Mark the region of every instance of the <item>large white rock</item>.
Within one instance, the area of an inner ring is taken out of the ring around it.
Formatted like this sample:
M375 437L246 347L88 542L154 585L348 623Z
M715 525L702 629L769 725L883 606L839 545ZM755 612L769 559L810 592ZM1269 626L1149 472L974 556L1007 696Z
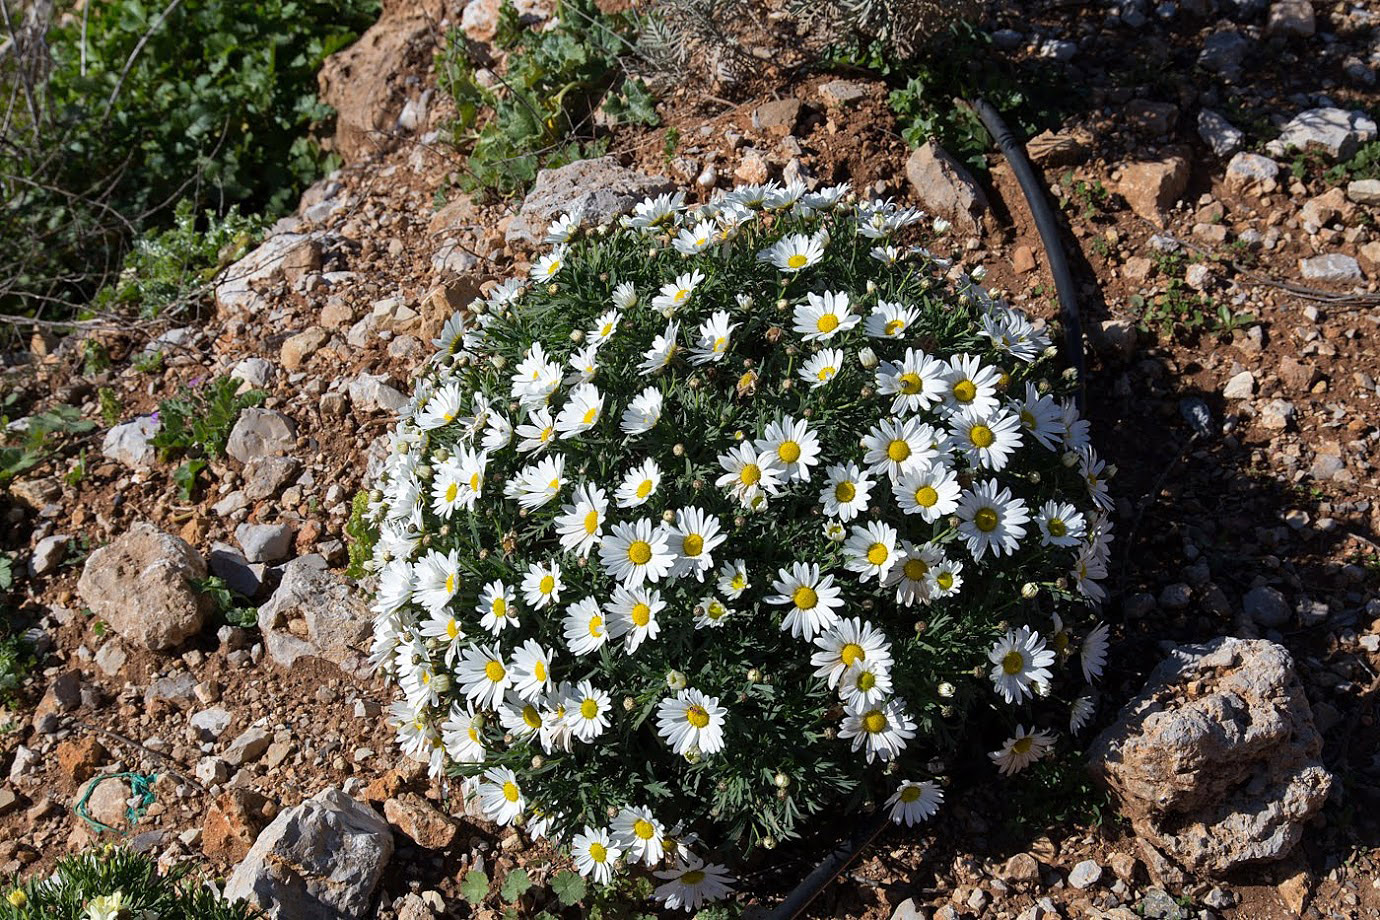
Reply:
M77 587L84 603L118 635L156 652L175 647L201 630L210 611L210 599L194 589L190 581L206 577L206 566L200 555L179 537L161 532L149 522L138 522L119 538L89 555Z
M156 434L160 426L159 421L151 416L146 416L111 427L105 434L102 445L102 453L105 457L135 468L143 468L151 466L155 460L155 451L149 440Z
M549 224L568 210L586 225L597 225L629 211L639 201L646 197L670 191L673 185L666 176L652 176L622 167L613 156L578 161L556 169L542 170L506 232L506 241L536 243L543 239Z
M260 607L258 621L268 655L278 665L289 669L301 656L317 657L333 663L345 671L361 675L369 672L367 653L372 633L372 617L367 607L347 581L329 571L320 555L307 555L293 560L285 566L280 584L268 602ZM304 623L294 631L289 624L300 619Z

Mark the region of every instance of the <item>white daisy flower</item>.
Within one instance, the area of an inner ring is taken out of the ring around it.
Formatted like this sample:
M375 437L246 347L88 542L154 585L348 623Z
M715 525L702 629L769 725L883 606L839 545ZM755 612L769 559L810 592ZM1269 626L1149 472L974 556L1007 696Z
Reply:
M583 483L575 488L573 495L574 503L562 505L561 515L557 516L554 523L559 534L562 548L582 556L588 556L593 548L601 540L608 507L606 492L594 485Z
M1050 669L1056 658L1054 651L1048 648L1040 636L1025 626L1015 630L1009 630L991 649L988 656L993 665L990 674L997 692L1008 704L1016 704L1036 694L1040 685L1047 685L1052 677Z
M609 636L602 608L594 598L587 597L568 607L563 622L564 635L569 649L574 655L586 655L598 650L608 641Z
M1064 547L1073 547L1081 544L1086 533L1086 521L1083 515L1070 503L1051 500L1044 504L1036 515L1036 521L1042 537L1042 545L1052 545Z
M813 676L827 678L830 689L835 688L846 671L856 665L865 663L885 669L892 664L890 644L885 634L870 624L856 617L841 620L815 638L812 642L822 650L812 654L811 662L817 669Z
M705 280L705 275L697 270L678 275L675 280L661 286L659 293L652 299L651 306L668 318L687 303L697 286Z
M1070 707L1070 734L1077 734L1091 719L1095 712L1095 705L1091 696L1086 694L1076 699Z
M929 593L931 599L939 599L957 594L963 585L962 571L964 566L961 561L947 557L932 565L928 575Z
M715 312L699 326L697 344L691 349L690 356L691 364L700 365L721 361L726 355L732 331L740 324L730 323L731 313L721 310Z
M497 705L511 685L513 680L497 644L488 646L472 645L462 655L456 671L461 690L469 701L480 708L493 708Z
M995 367L983 365L979 357L963 354L950 358L943 396L944 402L952 411L982 416L989 415L998 408L997 389L1001 374Z
M1023 400L1012 404L1012 408L1016 411L1024 431L1043 447L1050 450L1059 449L1064 430L1062 412L1052 396L1040 394L1034 384L1027 382L1025 386L1025 395Z
M481 614L481 627L496 635L509 626L519 626L513 590L501 580L494 580L487 584L480 593L475 611Z
M956 473L941 463L922 465L898 477L895 481L893 489L900 510L906 515L917 514L927 523L933 523L940 518L952 514L958 506L961 490Z
M449 519L457 509L472 506L475 496L465 486L464 473L457 458L452 458L436 466L432 484L431 497L431 512L442 519Z
M763 202L765 208L769 210L782 210L792 207L803 197L807 190L806 185L797 179L785 183L771 186Z
M1106 665L1109 646L1109 626L1105 623L1099 623L1085 638L1080 648L1080 661L1085 679L1090 683L1102 675Z
M1020 771L1042 758L1053 745L1053 737L1045 733L1036 731L1033 726L1028 732L1023 726L1018 725L1015 734L1007 740L1000 750L989 753L989 757L999 768L1002 775L1010 775Z
M838 735L841 740L852 740L852 751L865 750L866 762L871 763L877 759L889 761L897 757L906 744L915 734L915 723L906 712L903 701L898 698L892 698L884 703L867 708L856 706L846 710Z
M412 598L430 613L435 614L444 609L460 588L462 582L458 549L444 554L432 549L413 568L413 582Z
M594 344L589 344L572 353L567 362L568 366L572 369L572 373L566 376L563 381L565 385L588 384L598 372L598 346Z
M556 436L556 428L554 420L548 408L544 406L529 413L526 422L518 425L516 431L519 441L517 448L518 453L540 452L550 446Z
M669 366L677 353L678 347L676 340L679 328L679 322L673 321L668 323L664 331L654 338L652 345L644 354L643 360L638 367L639 373L645 376L662 370Z
M908 347L899 362L882 362L877 369L876 376L879 393L893 397L891 412L895 414L909 414L926 410L942 400L946 384L945 375L948 369L944 363L920 350Z
M559 562L532 563L523 578L521 588L525 603L534 609L542 609L558 603L564 585Z
M869 251L869 256L874 259L889 267L894 266L900 261L903 256L903 252L899 248L892 245L886 245L886 246L874 247Z
M551 687L551 653L543 648L536 640L529 639L515 650L510 670L515 692L524 699L529 700L537 699Z
M810 468L819 462L820 447L818 437L809 427L805 421L786 416L778 421L769 422L763 437L756 442L755 449L761 453L773 454L780 465L788 481L809 481L811 473Z
M642 642L655 639L661 629L656 615L666 607L659 592L641 587L628 588L621 585L616 587L608 606L607 631L610 638L624 638L625 653L630 655L636 652Z
M805 302L797 305L794 311L794 329L806 342L827 341L854 328L862 319L850 310L848 294L841 292L827 292L822 295L810 292Z
M908 540L902 540L896 562L882 583L887 587L895 587L897 602L907 607L930 602L930 578L932 568L943 559L943 552L929 543L917 546Z
M583 832L575 835L571 844L571 852L580 875L591 878L596 885L608 885L612 880L615 865L623 851L612 841L607 830L602 828L598 829L586 825Z
M549 224L548 230L543 242L547 244L559 244L569 242L579 228L579 221L573 213L567 211Z
M612 302L618 310L626 311L636 305L638 299L635 287L631 282L622 282L616 286L612 294Z
M721 751L724 746L724 725L727 709L721 706L717 697L711 697L693 688L686 688L678 692L674 697L663 700L658 706L657 715L658 732L676 754L683 756L692 751L707 755Z
M914 324L918 321L920 315L918 308L906 306L898 302L880 300L868 316L864 325L864 332L869 338L896 339L904 338ZM895 251L893 247L886 247L890 250Z
M451 610L443 610L432 615L426 620L419 624L419 631L423 637L438 642L437 649L445 648L447 660L453 663L454 658L459 654L464 633L459 620Z
M668 550L677 557L671 572L671 578L678 578L688 574L694 575L696 581L703 581L705 573L713 567L712 551L725 541L726 535L721 532L718 518L692 506L678 511L675 523L663 525L668 537Z
M657 228L669 223L684 206L684 192L666 193L655 197L647 198L635 205L632 213L621 218L623 225L646 233L654 232Z
M555 426L561 438L573 438L593 428L598 422L602 414L604 405L604 397L593 384L583 383L578 385L571 391L570 398L557 417Z
M536 702L524 699L510 690L505 697L504 704L498 708L498 715L503 728L517 738L528 738L538 734L543 724L541 712Z
M487 754L481 733L483 718L475 714L472 704L463 709L456 703L450 707L447 719L441 725L441 735L446 753L455 761L461 763L482 763Z
M663 397L661 391L655 387L650 386L643 389L630 403L621 416L620 427L624 434L635 437L653 429L659 421L663 410Z
M928 464L939 456L939 446L944 437L939 431L915 417L904 419L884 419L869 430L862 443L865 450L864 461L871 470L894 479Z
M497 452L508 446L511 441L513 434L512 426L504 416L496 412L490 414L486 421L486 425L482 437L482 449L487 453Z
M956 510L960 519L959 532L975 560L981 560L988 551L997 557L1014 553L1026 531L1024 526L1029 520L1029 514L1024 500L1012 497L1011 491L996 480L988 480L981 483L975 483L971 490L963 493Z
M856 663L844 671L838 686L839 696L847 708L873 708L881 705L893 694L893 684L889 667L876 662L863 660Z
M563 267L567 254L567 248L563 243L554 247L551 252L539 258L531 268L529 274L534 281L547 282L553 280Z
M479 797L481 806L487 818L495 823L505 826L512 824L524 811L526 804L515 774L511 769L504 767L493 767L484 772L484 781L479 784Z
M874 480L854 462L830 466L826 471L826 484L819 496L825 515L847 522L866 512Z
M846 182L835 185L820 188L803 196L800 203L813 210L827 210L835 207L844 200L851 190L851 183Z
M1065 398L1059 403L1061 431L1060 436L1064 450L1081 451L1090 448L1090 422L1086 419L1081 418L1074 400L1070 398Z
M687 227L682 229L672 241L673 246L677 252L687 256L698 254L703 252L715 245L718 227L712 220L701 220L693 228Z
M842 350L835 348L825 348L808 358L797 373L813 390L825 385L836 377L843 366L845 356Z
M839 619L838 609L843 604L840 589L835 586L832 574L821 576L818 564L794 562L790 569L781 568L772 586L777 593L765 598L766 603L791 607L781 625L781 629L790 631L794 637L811 641L819 633L833 626Z
M615 502L619 508L630 508L642 505L655 493L661 482L661 473L654 459L649 458L626 474L615 493Z
M587 679L577 685L576 691L567 704L567 719L576 738L585 742L591 742L608 728L611 708L609 695L604 691L596 687Z
M965 456L972 467L1001 471L1005 468L1012 454L1020 447L1022 435L1019 419L1016 415L1004 412L998 412L987 416L965 413L956 414L951 419L951 432L950 445Z
M559 388L562 380L560 365L548 359L541 343L534 342L511 376L511 395L525 408L531 409L543 406L551 395Z
M594 328L586 332L586 341L592 346L596 348L610 339L616 332L621 320L622 314L618 309L606 311L595 320Z
M695 610L695 628L716 628L722 625L732 615L733 610L717 597L711 596L706 596L697 603Z
M521 506L530 510L540 507L557 498L568 481L564 476L565 456L559 455L545 458L518 471L517 475L505 486L505 496L516 499Z
M896 548L897 530L885 522L873 521L863 526L854 525L851 529L849 538L844 546L845 567L850 571L858 573L860 581L865 582L874 577L881 583L897 560Z
M914 782L906 779L887 800L885 804L890 806L890 818L893 823L913 826L931 817L936 813L944 798L942 788L934 781Z
M785 470L776 454L758 451L752 444L745 442L739 444L726 453L718 457L719 464L726 472L716 480L716 485L726 490L740 500L744 506L750 506L755 498L763 493L777 495L785 478Z
M1095 450L1089 447L1079 452L1079 464L1080 472L1087 484L1089 497L1099 509L1110 510L1113 505L1107 485L1108 472L1105 461L1099 458Z
M770 263L781 271L791 273L798 272L820 261L824 254L824 249L818 240L804 234L788 234L769 247L759 252L757 257L759 261Z
M666 830L663 824L655 818L649 808L624 806L612 823L611 829L615 840L627 855L630 863L640 863L650 867L659 864L665 855Z
M431 430L442 427L453 422L459 417L464 405L465 394L462 385L458 382L451 382L440 387L426 400L425 407L416 417L416 425L423 430Z
M666 534L650 520L644 518L634 522L614 524L611 533L602 540L600 547L600 562L606 574L628 587L640 586L645 581L655 583L667 575L675 563L675 556L670 552Z
M542 699L542 726L539 732L539 740L544 751L549 754L558 751L570 751L573 736L568 718L569 702L575 691L574 686L564 681Z
M716 586L719 592L732 599L738 599L750 585L745 560L741 558L722 564L717 573Z
M982 334L992 340L996 348L1025 363L1033 363L1050 345L1050 338L1031 323L1029 319L1012 309L1000 309L982 317Z
M653 893L655 898L665 904L668 909L696 910L705 903L721 899L732 892L733 878L722 865L705 863L694 854L682 851L684 856L671 867L653 873L665 883L658 886Z

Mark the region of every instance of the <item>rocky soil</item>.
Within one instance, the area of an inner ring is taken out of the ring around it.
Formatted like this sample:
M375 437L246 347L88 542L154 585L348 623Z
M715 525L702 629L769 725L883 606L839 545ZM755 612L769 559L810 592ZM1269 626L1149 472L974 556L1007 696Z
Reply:
M953 254L1039 317L1058 313L1044 250L1010 169L996 157L978 179L936 147L905 144L880 82L806 73L733 105L685 90L662 109L683 140L668 158L662 129L618 130L609 157L542 178L526 202L481 203L454 190L460 157L440 139L451 114L428 61L450 21L484 36L485 6L469 7L391 4L379 25L322 72L323 92L342 111L336 142L348 165L313 187L260 248L217 280L211 310L143 324L96 324L64 339L36 333L27 352L5 356L3 384L34 410L65 402L98 419L97 389L111 386L123 402L122 424L86 438L85 476L68 481L76 450L24 474L1 497L0 543L26 566L24 609L45 657L0 736L0 873L39 872L95 836L71 807L93 775L134 770L158 774L154 798L129 838L167 863L203 859L239 894L283 907L325 899L343 916L469 916L458 883L471 867L548 866L520 835L467 816L452 788L397 760L383 716L389 695L365 668L369 614L344 570L349 503L385 447L381 439L440 323L492 281L524 270L545 219L568 206L603 212L671 182L704 197L734 183L796 178L909 199L953 222ZM986 24L1019 73L1052 75L1069 88L1053 125L1030 148L1062 209L1088 341L1087 402L1101 449L1117 465L1118 529L1110 611L1117 637L1099 708L1094 759L1125 813L1040 810L1027 822L997 784L955 777L946 809L920 835L890 832L810 909L816 917L1051 918L1380 917L1380 763L1375 706L1380 680L1380 358L1380 189L1375 181L1327 180L1326 169L1376 137L1380 13L1362 3L1110 0L1097 4L994 3ZM240 417L206 487L186 502L148 442L158 401L222 374L270 394ZM257 630L225 625L186 579L215 574L261 605ZM116 778L97 785L91 816L124 829L131 789ZM786 854L752 886L767 905L803 873L806 853ZM110 370L84 373L83 339L97 338L116 361ZM1226 637L1242 644L1184 651L1150 674L1171 649ZM1189 398L1205 403L1211 424L1198 431L1182 411ZM1173 737L1191 766L1153 759ZM1214 721L1241 729L1236 735L1188 730ZM162 370L141 370L149 353L163 352ZM1164 785L1202 775L1172 797Z

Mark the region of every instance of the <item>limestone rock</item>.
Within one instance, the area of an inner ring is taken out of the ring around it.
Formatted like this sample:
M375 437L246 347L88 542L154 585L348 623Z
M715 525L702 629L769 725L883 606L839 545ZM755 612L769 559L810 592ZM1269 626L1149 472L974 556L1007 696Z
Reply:
M251 563L267 563L276 562L286 558L292 548L293 528L287 524L260 524L244 523L237 526L235 536L247 560Z
M226 900L243 900L264 910L274 920L355 920L368 914L373 895L395 846L388 825L371 809L356 802L338 789L329 788L298 806L280 813L260 834L225 886Z
M1240 150L1245 140L1244 132L1234 126L1222 114L1204 108L1198 113L1197 128L1200 138L1210 147L1215 155L1222 158L1228 157Z
M424 849L442 849L450 845L457 833L457 827L450 817L439 811L423 797L415 793L405 792L384 802L384 814L387 822Z
M292 450L296 444L296 424L292 419L276 411L257 408L249 408L242 411L228 438L226 452L231 458L246 464L255 459L280 455Z
M1316 20L1311 0L1275 0L1270 7L1267 28L1267 34L1288 37L1310 37L1316 32Z
M1361 281L1363 277L1357 258L1336 252L1300 260L1300 271L1304 279L1334 283L1352 283Z
M255 288L279 280L294 282L307 272L317 270L320 265L320 234L280 233L270 237L243 258L225 269L215 283L214 294L218 313L223 316L238 313L252 313L261 305L261 298Z
M281 583L269 601L260 608L258 621L269 658L286 669L302 656L318 657L333 663L349 672L368 673L367 653L372 632L372 619L368 608L348 583L328 570L320 556L303 556L285 565ZM294 619L303 621L296 629L290 628Z
M1334 160L1345 160L1354 155L1360 144L1376 139L1378 125L1363 112L1346 110L1334 107L1323 107L1302 111L1287 123L1278 139L1266 145L1267 151L1276 156L1283 156L1293 151L1319 151Z
M1159 226L1164 226L1165 212L1178 202L1187 189L1190 172L1188 163L1183 157L1172 156L1160 160L1142 161L1129 164L1123 169L1116 190L1127 202L1135 213Z
M543 238L551 221L568 211L587 225L596 225L630 211L636 203L646 197L670 191L674 185L666 176L652 176L622 167L613 156L578 161L559 168L542 170L504 235L507 242L537 243Z
M1370 206L1380 206L1380 179L1363 179L1350 182L1346 189L1346 195L1349 200L1355 203Z
M1150 676L1140 695L1126 706L1117 722L1095 741L1089 754L1092 774L1112 790L1139 837L1193 873L1219 875L1239 865L1282 859L1300 839L1304 824L1323 806L1333 780L1319 760L1322 742L1288 651L1273 642L1225 637L1206 644L1178 647Z
M1225 176L1226 185L1234 190L1269 193L1277 187L1279 167L1275 161L1262 155L1246 152L1241 152L1236 154L1228 164Z
M385 375L376 375L364 373L351 380L348 386L348 394L351 402L356 411L364 412L381 411L397 414L407 403L407 397L386 382L389 378Z
M206 566L199 554L180 538L161 532L149 522L138 522L119 538L89 555L77 588L85 604L119 636L157 652L174 647L201 630L210 611L210 599L193 588L190 581L206 577Z
M925 209L953 221L962 231L975 232L982 215L988 208L988 202L984 192L970 173L955 159L931 140L913 151L905 163L906 177Z
M49 574L56 570L66 555L71 536L67 534L54 534L43 538L34 548L29 564L30 575L40 576Z
M104 437L101 448L103 456L134 468L146 468L155 462L155 451L149 441L159 431L160 423L150 415L114 426L107 431Z
M219 795L207 811L202 830L202 849L205 855L211 858L237 862L246 857L260 832L276 813L275 806L260 793L241 787L233 787Z

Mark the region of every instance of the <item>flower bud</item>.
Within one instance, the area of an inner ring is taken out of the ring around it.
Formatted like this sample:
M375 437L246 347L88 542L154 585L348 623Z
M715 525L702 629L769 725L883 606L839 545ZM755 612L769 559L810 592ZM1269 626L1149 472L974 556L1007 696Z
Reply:
M631 697L625 697L622 702L623 708L628 712L633 712L636 708L636 700Z
M1039 593L1039 585L1033 582L1027 582L1022 586L1021 593L1022 597L1028 600L1034 599Z
M942 698L949 699L954 697L956 693L956 687L951 683L946 681L939 684L937 688L938 695Z
M764 836L761 841L761 845L764 849L769 850L775 849L777 843L774 837L770 836Z
M666 677L666 683L669 689L677 691L687 688L688 683L688 677L682 672L674 669L667 672Z
M859 350L858 355L859 362L864 369L870 370L876 368L879 363L878 357L874 350L869 346L865 346Z
M778 772L773 776L773 781L777 788L784 790L790 786L791 782L790 777L782 772Z
M544 757L538 753L531 758L531 768L534 770L540 770L544 765Z
M749 682L754 684L762 682L763 674L758 668L754 667L747 671L746 677Z
M571 341L577 344L583 342L585 335L584 331L579 329L573 329L569 335Z

